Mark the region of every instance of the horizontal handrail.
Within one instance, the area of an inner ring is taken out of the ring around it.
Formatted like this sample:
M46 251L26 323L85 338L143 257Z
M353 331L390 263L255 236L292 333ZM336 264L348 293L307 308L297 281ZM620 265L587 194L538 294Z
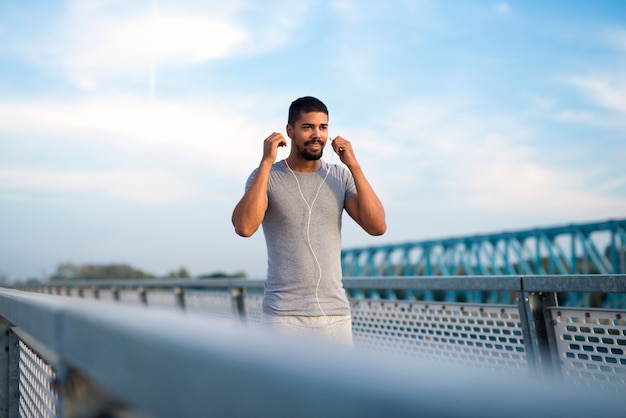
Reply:
M571 417L621 417L626 407L624 395L597 392L593 390L562 386L554 382L487 373L461 367L370 353L328 343L278 335L262 328L198 317L181 311L147 309L143 307L0 289L0 316L54 352L69 366L79 370L116 396L155 417L192 417L212 415L238 417L264 415L276 417L342 417L415 416L516 417L565 415Z
M541 291L560 292L591 292L614 293L626 293L626 274L613 275L596 275L548 276L527 276L523 278L523 287L524 291L532 291L537 292Z
M488 276L382 276L344 277L343 284L346 289L358 289L362 288L379 289L447 290L522 291L586 292L626 293L626 274L595 274L593 275L510 275ZM115 280L53 281L35 285L25 286L18 286L22 289L41 287L54 288L78 287L87 288L114 288L133 287L156 288L178 287L185 288L262 288L265 280L261 279L160 279L138 280Z

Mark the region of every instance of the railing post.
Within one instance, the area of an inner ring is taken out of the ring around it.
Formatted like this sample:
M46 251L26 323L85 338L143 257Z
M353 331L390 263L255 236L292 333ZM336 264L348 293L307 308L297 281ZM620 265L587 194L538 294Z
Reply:
M176 301L176 305L180 308L184 310L186 306L185 303L185 289L182 287L175 287L174 289L174 293Z
M146 287L142 286L139 286L137 290L139 297L140 302L144 305L148 305L147 294L147 292Z
M10 328L8 323L5 319L0 317L0 416L3 417L8 416L9 406L9 349L9 338Z
M10 324L4 318L0 318L0 417L17 418L19 413L19 354L18 339L14 332L11 331Z
M114 300L118 302L120 301L120 291L119 287L115 286L114 285L111 289L112 295Z
M233 313L234 316L239 318L242 322L246 321L245 300L245 288L237 287L231 287L230 291L232 299Z
M527 359L530 371L536 376L544 378L557 378L561 375L559 371L558 352L555 337L554 327L550 313L548 308L556 306L556 294L551 292L522 292L518 298L518 303L523 334L527 355Z

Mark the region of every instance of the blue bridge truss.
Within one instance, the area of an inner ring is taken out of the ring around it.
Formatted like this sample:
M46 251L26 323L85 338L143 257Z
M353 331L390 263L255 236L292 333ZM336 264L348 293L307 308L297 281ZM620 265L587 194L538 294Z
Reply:
M408 276L507 275L516 274L527 275L590 274L626 274L626 219L560 226L435 240L428 240L370 247L343 249L341 257L344 276Z

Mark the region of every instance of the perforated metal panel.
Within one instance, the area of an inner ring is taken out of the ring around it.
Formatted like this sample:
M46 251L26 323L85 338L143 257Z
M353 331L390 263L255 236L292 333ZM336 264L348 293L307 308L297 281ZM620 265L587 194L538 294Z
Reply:
M249 322L254 323L260 323L262 319L262 306L263 294L251 294L250 292L246 292L245 303L246 317Z
M140 293L135 290L130 289L132 290L120 290L119 295L119 299L121 302L130 303L141 303L141 299L139 294Z
M232 298L229 291L202 291L188 290L185 296L187 309L191 312L226 318L231 318L233 314Z
M82 290L82 296L85 298L91 299L95 299L96 297L95 293L95 289L91 288L86 288ZM78 291L73 291L72 294L72 296L77 296L79 295Z
M169 290L152 289L146 293L148 305L155 305L173 307L177 306L176 293L175 295L174 289L167 289Z
M113 291L110 289L100 289L98 294L98 298L101 300L115 300L115 296Z
M551 311L554 322L562 373L566 381L585 386L601 387L605 389L626 392L626 321L623 317L623 312L604 310L585 310L565 308L552 308Z
M19 391L20 395L19 406L19 416L24 417L41 418L56 417L58 409L58 397L53 387L53 382L55 374L51 366L46 363L38 354L33 351L21 340L19 343Z
M517 306L505 306L399 301L380 301L352 299L351 304L355 346L373 350L389 352L414 357L430 359L501 371L506 371L521 375L528 375L528 366L525 351L519 314Z

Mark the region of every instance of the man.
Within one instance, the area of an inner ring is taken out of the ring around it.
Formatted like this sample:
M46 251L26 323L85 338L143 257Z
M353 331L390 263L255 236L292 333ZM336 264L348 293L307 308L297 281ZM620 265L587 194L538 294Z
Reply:
M384 208L365 176L355 156L351 142L338 135L330 144L347 168L321 160L324 148L328 140L328 110L322 102L312 97L301 97L290 105L286 132L291 141L291 150L287 159L276 162L278 148L286 146L287 142L282 134L274 132L265 139L262 158L259 167L252 172L246 184L246 191L234 210L232 220L236 233L245 237L253 235L262 223L268 252L268 269L263 302L263 324L304 334L327 337L352 344L352 329L349 303L342 285L341 259L341 217L344 209L370 235L382 235L386 230Z

